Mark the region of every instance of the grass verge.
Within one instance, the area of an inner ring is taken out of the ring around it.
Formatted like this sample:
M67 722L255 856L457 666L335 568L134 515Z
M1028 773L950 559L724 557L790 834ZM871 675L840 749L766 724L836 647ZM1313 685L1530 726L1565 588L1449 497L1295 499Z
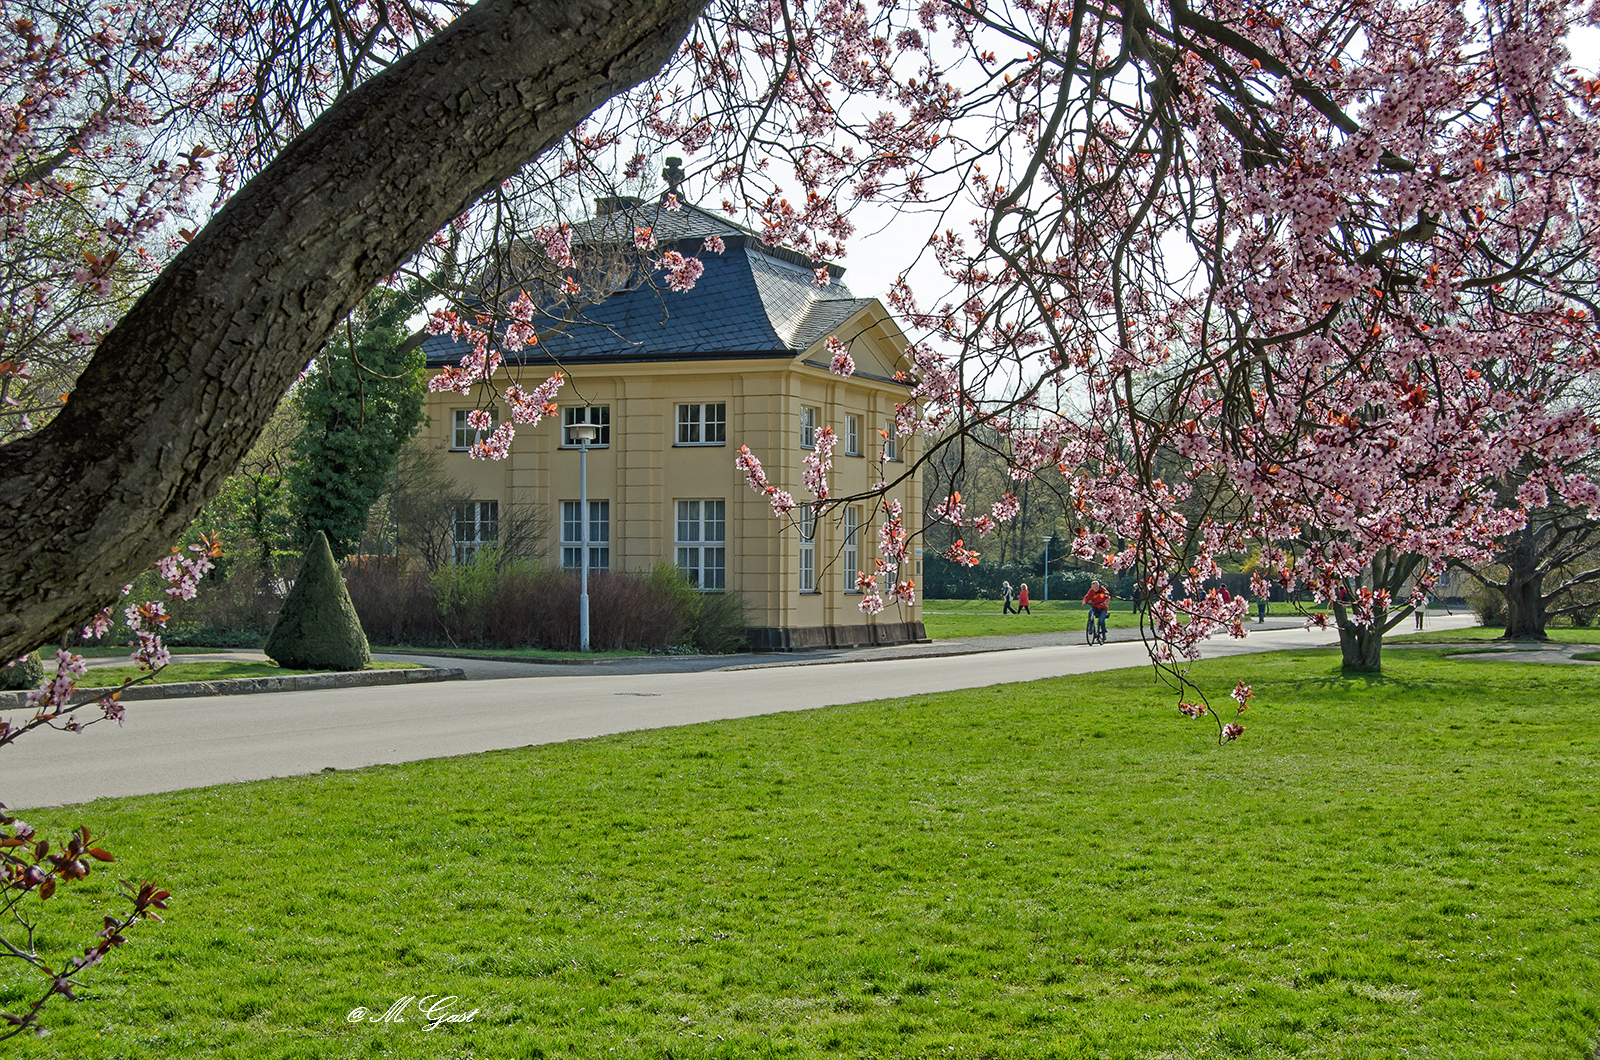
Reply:
M248 678L275 677L327 672L319 670L288 669L269 662L251 661L218 661L214 662L172 663L156 675L151 683L171 683ZM80 682L81 687L113 687L130 678L136 679L146 675L136 666L91 667ZM366 668L370 670L418 668L418 663L374 661Z
M149 876L176 892L169 924L146 927L93 978L89 1003L52 1009L50 1038L13 1043L18 1057L674 1057L1232 1058L1456 1056L1582 1060L1600 1027L1600 820L1592 809L1600 739L1591 715L1600 675L1591 668L1451 662L1430 651L1396 653L1381 677L1341 678L1336 652L1304 651L1197 664L1192 672L1218 700L1242 677L1259 695L1244 741L1218 749L1212 726L1182 720L1145 669L809 711L458 758L97 803L25 816L54 833L85 822L121 856L114 873ZM443 994L475 1019L427 1032L414 1010L403 1023L348 1022L359 1006L369 1022L402 997ZM65 918L100 925L75 888L52 900L51 943Z
M934 639L955 639L1028 633L1083 633L1087 622L1087 608L1078 601L1032 601L1029 614L1004 614L999 600L979 600L929 599L923 602L923 620L929 636ZM1114 601L1106 619L1108 629L1138 628L1141 620L1129 601ZM1272 604L1269 610L1270 615L1304 618L1305 614L1290 604ZM1250 611L1250 623L1254 622L1255 611Z
M1456 643L1500 640L1504 633L1504 627L1484 627L1478 626L1459 630L1425 631L1421 633L1391 634L1384 637L1385 644L1397 643L1420 644ZM1600 627L1562 628L1546 628L1550 641L1562 643L1600 644ZM1519 643L1539 644L1537 641L1518 642L1506 640L1507 645Z

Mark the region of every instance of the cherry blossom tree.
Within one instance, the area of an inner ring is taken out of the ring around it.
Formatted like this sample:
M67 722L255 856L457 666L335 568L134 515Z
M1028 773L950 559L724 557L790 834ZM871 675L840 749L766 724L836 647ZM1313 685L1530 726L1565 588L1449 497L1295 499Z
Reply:
M1141 573L1160 659L1178 664L1214 633L1241 635L1245 604L1203 591L1223 556L1261 547L1268 578L1336 604L1347 666L1376 665L1383 630L1426 592L1448 556L1475 556L1526 517L1497 498L1492 479L1528 455L1544 461L1587 451L1595 429L1580 409L1549 399L1561 388L1493 387L1484 369L1505 364L1510 378L1583 378L1595 369L1592 210L1600 153L1593 105L1600 83L1572 67L1564 39L1584 10L1569 4L1314 3L1283 9L1237 4L830 4L811 7L714 5L679 58L678 77L635 94L662 139L706 158L700 171L753 213L768 237L821 256L839 254L870 203L936 216L926 251L946 281L942 296L904 281L890 299L918 333L912 352L915 405L901 429L958 434L992 423L1010 438L1012 474L1023 479L1055 464L1076 480L1077 555ZM1552 474L1549 490L1585 508L1597 498L1586 478ZM951 549L969 558L982 528Z

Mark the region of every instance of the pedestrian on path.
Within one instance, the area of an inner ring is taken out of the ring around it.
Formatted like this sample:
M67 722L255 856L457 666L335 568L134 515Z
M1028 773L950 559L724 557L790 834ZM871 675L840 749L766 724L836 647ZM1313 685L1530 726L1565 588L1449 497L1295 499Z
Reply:
M1415 629L1419 631L1423 630L1425 611L1429 601L1429 597L1425 596L1422 600L1415 608Z
M1031 615L1028 586L1025 582L1021 584L1018 600L1019 608L1018 613L1026 612Z
M1257 601L1258 619L1258 624L1263 624L1267 615L1268 609L1268 600L1266 596L1260 596Z
M1003 581L1002 585L1003 601L1003 614L1009 614L1018 613L1013 607L1014 591L1009 581Z

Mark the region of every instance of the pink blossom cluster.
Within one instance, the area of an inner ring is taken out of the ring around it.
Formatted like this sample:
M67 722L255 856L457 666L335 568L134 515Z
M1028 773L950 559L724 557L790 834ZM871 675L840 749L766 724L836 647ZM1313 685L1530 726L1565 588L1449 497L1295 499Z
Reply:
M741 445L736 460L736 468L745 472L747 483L752 490L768 499L775 516L784 516L796 509L796 504L789 492L781 489L768 481L765 471L759 459L745 445Z
M966 511L966 506L961 499L960 491L954 491L929 509L928 516L933 522L946 522L953 526L958 527L962 526Z
M692 289L704 271L704 264L696 257L687 257L675 250L665 252L654 265L655 270L666 270L668 287L673 291L684 292Z
M991 505L991 515L995 522L1000 523L1008 522L1020 515L1020 503L1014 492L1008 492Z
M963 541L959 539L941 553L946 559L960 565L972 567L978 565L980 553L966 548Z
M814 494L819 501L825 501L829 495L828 471L833 467L831 455L837 441L837 436L831 427L824 426L816 431L814 447L803 459L802 481L806 488Z
M852 376L856 370L856 365L848 350L843 343L833 336L828 336L825 345L830 357L830 371L834 374L844 377Z

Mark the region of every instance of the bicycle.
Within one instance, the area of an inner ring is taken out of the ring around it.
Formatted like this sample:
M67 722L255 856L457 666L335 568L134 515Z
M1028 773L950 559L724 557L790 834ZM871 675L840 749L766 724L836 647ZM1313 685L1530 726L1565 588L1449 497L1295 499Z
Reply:
M1091 609L1086 627L1085 637L1087 645L1104 645L1106 641L1106 633L1105 616L1095 614Z

